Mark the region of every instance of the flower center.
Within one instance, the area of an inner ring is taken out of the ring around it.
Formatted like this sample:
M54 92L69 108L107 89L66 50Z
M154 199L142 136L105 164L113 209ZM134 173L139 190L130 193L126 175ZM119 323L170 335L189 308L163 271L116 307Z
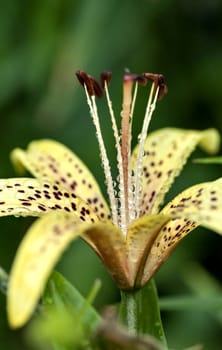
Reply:
M126 235L128 225L135 219L141 215L141 209L142 170L145 142L152 115L155 109L157 100L163 97L167 90L162 74L145 73L140 75L125 73L123 81L123 98L121 116L121 132L118 131L116 120L112 106L108 88L111 78L111 72L105 72L101 73L101 83L99 84L95 78L79 70L76 74L79 81L84 87L91 116L96 129L96 133L99 145L101 159L104 171L111 210L113 223L121 228L121 231ZM117 155L118 180L117 183L118 187L117 196L115 193L114 184L110 166L101 130L96 102L96 97L102 98L104 90L112 124L116 147ZM145 86L150 79L152 83L148 98L142 129L139 138L139 144L136 165L132 170L131 157L132 123L137 93L139 85Z

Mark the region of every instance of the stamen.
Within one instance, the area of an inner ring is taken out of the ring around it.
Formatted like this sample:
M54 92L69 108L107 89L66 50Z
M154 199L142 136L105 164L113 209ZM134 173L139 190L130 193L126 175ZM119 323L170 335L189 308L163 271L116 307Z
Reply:
M128 199L129 219L129 223L133 221L135 219L134 200L134 175L132 171L131 162L131 152L132 132L132 125L134 112L138 89L138 81L136 81L135 87L134 89L131 107L130 113L129 128L129 154L128 165L129 163L128 170Z
M156 86L155 80L152 84L151 89L148 100L146 110L143 124L142 129L140 136L139 143L139 148L138 152L136 165L135 170L136 171L135 176L135 207L135 212L136 218L138 218L140 214L141 193L141 189L142 183L141 184L142 174L142 170L144 151L145 140L146 140L148 128L151 120L152 115L155 109L157 100L159 95L160 89L159 85ZM155 97L154 95L155 92ZM153 98L153 103L152 101Z
M154 88L155 92L158 86L159 87L158 100L163 98L163 97L168 91L167 87L165 83L165 79L163 75L161 74L148 73L144 73L144 77L152 81L155 85L155 90Z
M108 83L105 79L102 85L104 88L106 96L109 112L111 118L112 126L112 127L114 134L115 143L117 151L117 166L119 178L118 183L119 196L120 204L120 218L124 217L125 213L124 189L123 170L123 166L121 150L119 133L117 127L116 120L112 106L112 103L109 95L108 84ZM126 226L122 225L121 219L119 223L122 231L123 232L125 232Z
M105 85L107 85L107 88L110 82L112 77L112 73L108 71L103 71L100 76L101 80L101 86L104 90L105 89Z
M85 89L85 86L90 97L94 95L100 98L103 96L103 92L102 89L99 84L96 80L95 78L88 74L83 71L78 71L77 70L76 75L80 83Z
M91 116L96 129L96 135L98 140L102 162L103 167L107 186L107 190L109 198L112 214L112 218L113 222L117 227L118 225L118 218L117 205L115 196L113 183L110 166L109 161L104 143L101 131L98 114L95 98L95 95L93 94L90 100L90 96L88 92L88 88L86 84L84 84L85 94L86 92L87 101L90 111Z

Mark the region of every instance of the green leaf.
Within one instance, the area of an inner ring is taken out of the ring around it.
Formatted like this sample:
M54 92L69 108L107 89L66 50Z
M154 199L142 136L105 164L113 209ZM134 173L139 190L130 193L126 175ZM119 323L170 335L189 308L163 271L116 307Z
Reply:
M194 160L194 163L207 164L222 164L222 156L217 157L203 158L198 158Z
M101 322L101 318L91 305L91 302L98 290L98 283L93 287L88 298L86 299L59 273L54 271L46 287L42 300L42 306L40 315L32 322L28 330L28 339L31 344L35 344L39 348L47 346L52 346L53 350L64 350L79 349L90 344L92 331L94 331Z
M91 330L95 328L101 322L101 318L94 308L90 304L90 302L81 295L72 284L65 279L58 271L54 271L51 276L46 287L43 297L43 305L48 308L53 305L58 308L59 308L63 305L69 309L73 310L74 312L78 314L81 319L83 326L86 330Z

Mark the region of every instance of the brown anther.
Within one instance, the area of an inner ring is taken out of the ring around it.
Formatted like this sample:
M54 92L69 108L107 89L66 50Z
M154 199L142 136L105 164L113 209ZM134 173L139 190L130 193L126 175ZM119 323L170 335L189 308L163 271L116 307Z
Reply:
M147 84L147 80L145 76L142 74L141 75L137 75L136 80L137 81L139 85L144 86Z
M76 72L76 74L77 78L82 86L86 85L89 79L87 74L83 71L80 70Z
M165 79L163 75L161 73L159 76L158 82L159 90L158 95L158 99L162 99L163 97L168 91L167 85L165 83Z
M102 90L99 84L96 80L95 78L88 74L83 71L78 71L77 70L76 75L79 81L82 86L86 87L87 91L90 96L96 96L100 98L101 98L103 94Z
M76 72L76 74L77 78L82 86L87 88L87 91L90 96L95 95L92 82L90 76L86 73L84 71L80 71L80 70Z
M91 76L90 77L93 87L95 97L96 95L99 99L100 98L103 96L103 91L100 85L96 79Z
M108 71L103 71L100 76L101 80L101 86L103 90L105 86L105 82L107 85L108 86L110 82L112 77L112 73Z
M165 83L165 79L163 75L161 74L147 73L143 73L144 77L153 82L154 82L155 86L155 92L158 86L159 87L158 98L159 99L163 98L163 97L167 92L168 91L167 87Z

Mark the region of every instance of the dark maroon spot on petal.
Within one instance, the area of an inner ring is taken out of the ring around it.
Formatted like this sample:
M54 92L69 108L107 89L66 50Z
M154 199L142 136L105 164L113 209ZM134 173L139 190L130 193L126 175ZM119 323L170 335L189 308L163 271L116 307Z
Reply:
M70 212L70 209L68 207L64 207L64 210L68 212Z
M25 191L23 190L18 190L17 192L21 193L25 193Z
M72 202L71 205L72 208L75 212L77 209L76 204Z
M3 200L1 203L0 201L0 205L6 204L5 203Z
M38 208L42 211L46 211L46 208L41 205L38 205Z
M75 181L74 181L70 184L70 188L73 190L75 190L77 186L77 182Z
M25 206L30 206L33 205L29 202L22 202L21 204Z

